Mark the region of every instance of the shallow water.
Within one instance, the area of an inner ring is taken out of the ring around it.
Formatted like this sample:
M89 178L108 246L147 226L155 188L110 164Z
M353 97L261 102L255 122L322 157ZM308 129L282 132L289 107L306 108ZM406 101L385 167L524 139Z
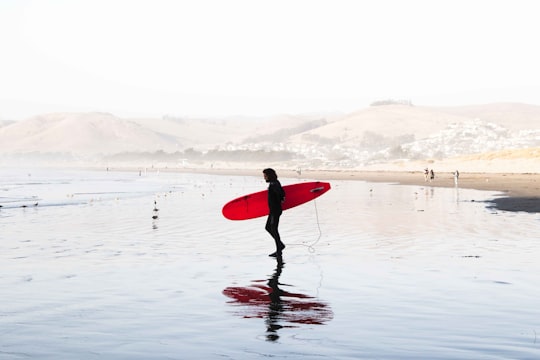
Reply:
M540 311L538 305L540 290L537 284L539 244L538 214L500 212L487 208L484 202L497 194L470 190L376 184L354 181L332 181L332 189L317 200L283 213L280 230L286 245L282 264L269 256L273 242L264 230L265 218L230 222L221 216L221 206L232 198L266 188L262 178L191 174L88 171L4 169L0 171L0 233L0 359L233 359L273 357L295 359L533 359L540 358ZM282 178L283 185L304 180Z

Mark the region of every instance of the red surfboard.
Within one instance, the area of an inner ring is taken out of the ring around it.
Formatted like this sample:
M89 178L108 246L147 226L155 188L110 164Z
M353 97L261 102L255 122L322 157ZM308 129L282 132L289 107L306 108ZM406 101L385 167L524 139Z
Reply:
M232 220L245 220L265 216L269 214L268 203L268 190L262 191L242 196L231 201L224 205L222 212L225 218ZM282 209L286 210L297 206L312 200L327 192L331 187L329 183L316 181L318 182L307 182L283 186L285 193L285 200L282 205Z

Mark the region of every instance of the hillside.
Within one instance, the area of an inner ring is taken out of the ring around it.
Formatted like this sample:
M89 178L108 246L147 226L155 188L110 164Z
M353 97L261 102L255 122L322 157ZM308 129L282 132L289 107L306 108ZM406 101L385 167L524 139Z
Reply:
M67 113L57 113L33 117L29 119L11 124L0 128L0 152L5 154L46 153L59 153L79 155L102 154L114 153L126 151L152 151L156 149L174 150L181 146L180 138L146 129L134 122L103 113L83 113L79 114Z
M36 157L71 159L88 159L118 162L155 162L170 163L172 167L178 164L229 166L246 162L272 162L286 167L357 168L400 161L440 160L490 152L540 147L540 106L505 103L456 107L426 107L406 105L387 105L373 106L348 114L281 115L267 118L234 117L217 119L199 119L165 116L161 118L123 119L107 113L60 113L43 115L0 126L0 152L4 161L11 159L19 161L30 155Z
M452 107L442 107L432 108L436 111L442 112L471 119L476 119L487 122L495 123L512 131L516 131L528 129L536 129L540 128L540 106L520 103L496 103L492 104L474 105Z
M387 105L370 107L347 115L336 121L292 137L289 141L296 142L310 142L314 143L365 146L377 145L377 141L383 142L389 139L407 139L412 140L424 138L435 132L442 130L449 124L463 122L466 118L459 116L438 112L427 108L402 105Z

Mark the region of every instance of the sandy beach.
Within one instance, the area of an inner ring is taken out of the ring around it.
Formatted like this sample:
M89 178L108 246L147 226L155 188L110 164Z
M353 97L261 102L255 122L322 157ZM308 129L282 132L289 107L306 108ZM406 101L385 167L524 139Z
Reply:
M511 211L540 212L540 174L536 173L473 173L465 172L460 174L457 186L460 188L499 192L501 196L492 201L494 207L500 210ZM431 181L425 181L424 174L419 171L365 171L343 170L302 170L300 174L294 170L284 170L276 168L280 178L309 178L321 180L352 180L422 186L437 187L455 187L453 172L439 172L435 174L435 179ZM178 171L185 172L231 175L239 175L260 176L262 170L254 169L201 169L196 168L190 169L185 168ZM162 169L172 171L177 171L170 169Z
M461 173L459 177L457 186L454 181L454 177L452 173L438 173L433 181L425 181L424 176L421 172L390 172L379 171L375 172L353 172L344 174L338 178L344 178L374 182L385 182L412 185L438 187L456 187L470 189L501 192L501 196L491 200L492 206L500 210L509 211L522 211L534 213L540 212L540 174L493 173ZM334 175L330 172L324 172L319 175L320 178L325 178L332 179Z

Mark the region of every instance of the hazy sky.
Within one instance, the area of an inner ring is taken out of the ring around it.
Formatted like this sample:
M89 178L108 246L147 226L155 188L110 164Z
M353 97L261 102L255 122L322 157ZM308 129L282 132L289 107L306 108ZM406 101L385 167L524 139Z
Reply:
M516 101L540 105L540 51L537 46L540 29L536 0L464 0L351 0L262 1L252 0L0 0L0 119L19 119L42 113L61 111L105 111L119 116L204 115L260 115L324 111L354 111L382 99L410 99L415 105L455 105L507 101Z

